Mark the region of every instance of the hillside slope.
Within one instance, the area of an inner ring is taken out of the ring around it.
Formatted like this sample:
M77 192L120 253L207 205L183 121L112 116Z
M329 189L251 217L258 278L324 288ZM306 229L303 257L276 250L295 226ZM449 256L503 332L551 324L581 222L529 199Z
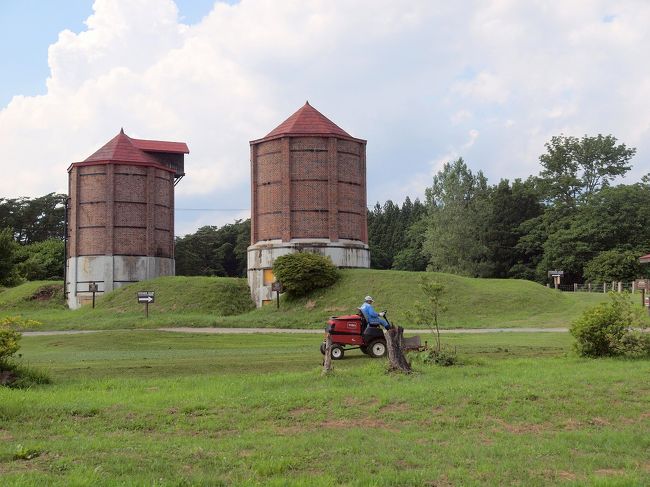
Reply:
M249 326L322 327L329 316L354 313L367 294L374 296L376 310L388 309L388 319L406 327L413 327L405 313L412 308L417 300L423 299L419 281L424 277L435 280L444 285L447 291L444 298L448 309L441 315L441 326L446 328L511 327L542 326L566 326L586 308L605 299L603 294L587 294L561 293L532 282L521 280L475 279L440 273L356 269L342 271L342 279L331 288L317 291L305 298L295 300L281 299L281 308L277 310L274 303L249 313L228 318L224 323L240 322Z
M63 301L63 288L62 281L31 281L11 288L7 288L0 291L0 310L64 309L65 305Z
M129 312L141 312L143 305L138 303L136 297L138 291L155 291L155 312L160 313L189 312L194 313L207 313L217 316L227 316L243 313L252 310L254 306L250 296L246 279L217 277L201 277L176 276L174 277L162 277L132 284L122 287L96 301L98 310L122 313Z
M588 307L606 299L602 293L561 293L529 281L474 279L445 274L355 269L342 271L342 279L331 288L317 291L305 298L290 301L283 295L279 311L273 303L260 309L254 309L245 279L209 277L163 277L126 286L98 299L94 310L89 306L73 311L66 309L60 295L61 283L45 281L28 283L0 292L0 316L17 315L42 322L45 329L94 329L153 328L163 326L195 326L309 328L322 328L329 316L354 313L366 294L375 297L377 310L387 309L389 319L402 326L413 328L406 314L422 296L419 285L422 278L434 279L445 286L447 310L442 313L440 323L443 328L551 327L567 326ZM137 303L136 293L144 290L155 291L155 303L150 306L149 319L144 319L144 306ZM44 298L54 287L59 290L48 300Z

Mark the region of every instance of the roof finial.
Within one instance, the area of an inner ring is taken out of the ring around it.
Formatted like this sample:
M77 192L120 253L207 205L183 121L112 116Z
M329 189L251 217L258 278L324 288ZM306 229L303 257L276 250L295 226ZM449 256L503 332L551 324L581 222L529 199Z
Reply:
M308 100L307 99L305 104L307 105L310 105Z
M120 132L122 134L124 134L124 131L122 126Z

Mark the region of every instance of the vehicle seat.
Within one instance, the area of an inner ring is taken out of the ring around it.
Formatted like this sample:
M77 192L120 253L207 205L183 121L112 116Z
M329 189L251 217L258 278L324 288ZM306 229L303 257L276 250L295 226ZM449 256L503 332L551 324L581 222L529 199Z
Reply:
M361 308L357 308L357 313L361 318L361 333L362 335L368 325L368 321L367 318L363 312Z

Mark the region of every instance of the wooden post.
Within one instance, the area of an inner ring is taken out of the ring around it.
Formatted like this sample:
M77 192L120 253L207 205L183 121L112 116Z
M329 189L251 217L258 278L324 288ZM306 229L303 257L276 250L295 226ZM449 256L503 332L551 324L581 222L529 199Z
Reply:
M578 284L576 283L574 283L574 292L577 292L578 290Z
M331 355L332 341L330 333L327 333L326 337L325 346L325 351L323 365L323 369L321 375L326 375L332 371L331 361L332 361Z
M592 284L590 283L588 283L588 292L591 293L592 291Z
M622 293L623 289L623 285L622 281L619 281L618 284L618 293Z
M607 293L607 284L605 281L603 284L603 293Z

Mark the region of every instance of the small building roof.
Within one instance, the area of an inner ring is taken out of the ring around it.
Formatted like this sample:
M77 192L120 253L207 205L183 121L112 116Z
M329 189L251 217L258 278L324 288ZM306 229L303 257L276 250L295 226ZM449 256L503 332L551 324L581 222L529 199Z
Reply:
M643 256L639 258L639 261L642 263L650 263L650 254Z
M323 136L333 136L362 141L353 137L313 107L308 102L263 138L251 142L258 142L281 137L290 136L304 136L308 135Z
M182 142L173 142L153 140L137 139L132 138L126 135L122 128L118 134L98 150L83 161L77 163L73 163L68 170L77 165L87 165L93 163L113 163L118 162L125 163L151 165L169 171L175 171L163 163L152 154L160 154L164 153L175 154L189 154L188 146Z
M180 142L161 141L129 138L134 146L146 152L180 153L185 154L189 154L189 149L186 143Z

